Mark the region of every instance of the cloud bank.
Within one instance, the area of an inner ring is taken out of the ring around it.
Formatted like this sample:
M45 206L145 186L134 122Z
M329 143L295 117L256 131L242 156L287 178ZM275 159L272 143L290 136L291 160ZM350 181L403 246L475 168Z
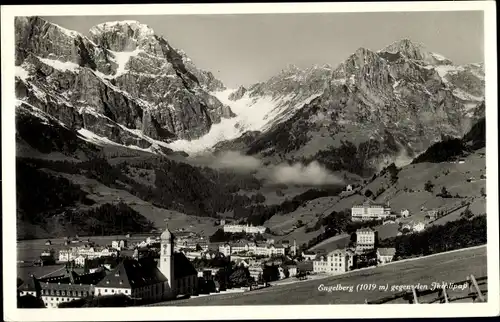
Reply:
M343 180L324 167L319 162L314 161L306 165L299 163L289 164L285 163L281 163L277 165L265 165L260 159L253 156L244 155L239 152L231 151L220 153L216 155L206 156L197 158L197 163L203 163L210 167L217 169L226 169L241 173L255 173L270 183L281 184L308 185L313 185L317 186L322 185L342 184Z
M313 161L307 165L303 165L302 163L296 163L292 165L287 165L281 164L273 168L271 172L271 178L273 182L278 183L304 185L320 185L339 184L343 182L343 180L336 176L317 162Z

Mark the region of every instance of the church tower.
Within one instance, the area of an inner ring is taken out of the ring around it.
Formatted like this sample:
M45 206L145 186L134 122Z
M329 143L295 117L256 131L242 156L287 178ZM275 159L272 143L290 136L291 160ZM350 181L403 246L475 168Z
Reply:
M164 296L173 295L175 294L174 266L174 251L173 247L174 237L168 229L168 226L165 230L161 235L160 240L161 246L159 271L166 277L168 281L165 286L167 288L164 293Z

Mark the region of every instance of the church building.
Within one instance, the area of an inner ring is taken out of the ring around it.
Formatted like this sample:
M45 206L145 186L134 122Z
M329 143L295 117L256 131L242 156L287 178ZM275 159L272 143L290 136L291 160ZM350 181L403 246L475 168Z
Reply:
M153 258L143 258L138 260L132 259L125 259L101 281L95 286L95 293L97 296L104 295L109 295L121 293L129 296L133 299L151 302L155 302L173 299L179 295L191 295L197 292L198 284L197 271L188 259L181 253L175 253L173 248L174 242L174 237L167 227L160 237L161 252L158 264Z

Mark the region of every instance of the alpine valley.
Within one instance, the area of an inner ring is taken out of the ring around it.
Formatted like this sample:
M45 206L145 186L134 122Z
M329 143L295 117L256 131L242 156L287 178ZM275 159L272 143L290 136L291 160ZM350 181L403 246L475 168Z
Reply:
M457 189L471 172L484 173L484 125L485 111L483 62L460 65L408 39L398 40L379 50L360 48L337 66L317 65L304 69L291 65L266 81L249 86L229 89L210 72L198 68L190 58L149 27L136 21L119 21L100 24L91 28L87 36L36 17L17 17L15 21L16 158L18 239L26 239L82 235L119 234L152 231L168 219L172 229L187 227L209 236L219 228L215 224L221 217L266 226L277 239L296 239L303 244L321 234L323 229L297 223L307 220L294 215L315 204L314 216L319 222L333 207L339 211L350 207L370 189L376 201L395 201L417 209L428 201L439 207L450 201L424 191L424 181L407 179L422 173L434 181L446 171L457 171L455 176L448 175L443 184L449 190ZM479 187L468 190L477 204L473 210L477 215L485 212L483 194ZM449 170L451 158L467 158L468 170ZM339 193L348 184L356 185L358 192L345 198ZM387 180L381 179L395 167L400 175ZM415 197L411 193L420 193L417 206Z

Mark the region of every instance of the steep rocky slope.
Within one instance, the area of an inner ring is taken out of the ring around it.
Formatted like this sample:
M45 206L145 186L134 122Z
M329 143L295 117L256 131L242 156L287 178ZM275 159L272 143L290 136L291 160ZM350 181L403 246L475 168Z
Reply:
M313 99L299 108L288 109L288 116L282 118L282 122L274 122L270 128L258 135L243 149L248 154L261 156L272 161L293 160L311 161L318 160L333 170L347 169L361 175L369 175L395 160L404 161L424 150L433 143L449 136L460 137L470 128L472 122L484 115L484 72L482 64L473 64L462 66L453 66L451 61L439 55L428 51L421 45L402 39L377 52L361 48L334 69L323 68L312 78L295 88L289 79L304 79L300 71L291 69L289 73L299 75L295 77L282 75L279 80L257 85L244 93L243 97L296 93L300 97L315 95ZM241 148L241 139L219 143L216 148L220 150ZM233 100L239 96L234 93Z
M155 34L152 29L135 21L127 21L106 23L95 26L90 30L90 38L48 22L38 17L19 17L15 19L16 65L16 94L17 98L54 117L69 128L90 139L103 138L120 144L159 151L158 146L166 147L166 142L181 138L196 138L208 132L213 124L219 123L222 119L234 116L230 108L224 105L215 97L209 94L210 91L224 89L223 84L210 73L197 68L184 52L176 50L163 38Z

